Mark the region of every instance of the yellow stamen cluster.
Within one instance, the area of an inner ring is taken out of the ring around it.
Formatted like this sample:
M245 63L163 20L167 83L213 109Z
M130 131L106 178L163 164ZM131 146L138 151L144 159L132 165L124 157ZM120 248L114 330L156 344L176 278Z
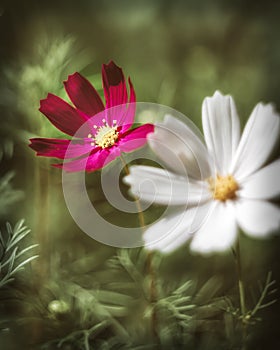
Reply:
M214 199L216 200L223 201L223 202L227 200L236 198L236 192L239 188L238 184L232 175L223 176L217 175L216 179L212 178L208 179L209 187L210 190Z
M115 119L113 122L113 126L109 126L106 121L105 119L102 120L104 125L99 127L95 125L94 126L95 129L97 129L96 133L94 136L91 134L88 135L88 138L92 138L93 142L91 142L92 147L93 146L99 146L103 148L107 148L113 146L118 139L119 135L119 134L117 130L117 122Z

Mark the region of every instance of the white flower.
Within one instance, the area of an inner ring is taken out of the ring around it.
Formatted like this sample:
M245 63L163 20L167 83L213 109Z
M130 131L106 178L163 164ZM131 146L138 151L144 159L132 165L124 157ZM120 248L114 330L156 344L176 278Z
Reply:
M170 170L161 169L147 166L132 166L125 182L131 185L131 192L142 200L166 205L173 210L148 228L144 234L145 246L149 249L155 249L167 253L173 251L189 240L191 250L205 254L227 250L235 243L239 227L248 235L254 237L264 237L280 228L280 211L277 205L268 201L280 195L280 159L268 164L268 160L278 141L280 128L280 118L271 104L256 104L241 136L239 119L232 96L224 96L217 91L213 97L204 99L202 110L202 120L206 146L189 126L172 116L166 116L163 124L156 125L155 133L149 135L149 144L156 154Z

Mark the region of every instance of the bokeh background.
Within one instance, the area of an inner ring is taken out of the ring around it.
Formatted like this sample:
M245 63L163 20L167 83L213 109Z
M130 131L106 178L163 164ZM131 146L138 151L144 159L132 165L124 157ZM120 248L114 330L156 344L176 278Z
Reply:
M87 347L83 331L110 317L103 314L109 311L130 333L130 338L141 347L149 343L145 328L148 318L139 289L131 287L129 277L115 265L116 250L96 242L79 230L68 212L63 199L60 170L50 167L51 160L37 158L28 146L28 139L35 136L52 137L59 136L58 131L38 112L39 102L49 92L65 97L62 83L70 73L78 71L85 75L102 94L100 70L101 64L113 59L133 81L139 102L154 102L170 106L185 114L201 128L201 105L205 96L210 96L217 89L234 97L243 125L257 101L272 102L280 109L279 80L280 60L279 23L280 3L276 1L184 1L146 0L138 1L50 0L45 2L10 0L0 4L1 68L0 78L1 158L0 214L2 233L8 220L13 226L21 217L32 231L28 239L30 244L36 243L39 257L26 266L13 282L0 289L0 347L6 350L23 348L68 349L121 348L118 338L106 343L118 330L117 325L102 329L94 338L90 333ZM167 293L181 281L197 280L195 293L210 279L202 304L206 305L216 298L231 294L238 305L234 261L231 254L204 258L190 255L186 246L170 256L158 257L158 271L162 294ZM264 281L268 272L280 283L279 238L275 237L265 241L253 241L242 235L241 243L244 277L248 291L248 303L253 305L259 280ZM178 348L185 343L196 349L238 349L237 344L230 345L220 333L224 318L217 311L201 316L203 320L190 325L189 338L185 335L170 343L170 332L179 332L176 322L162 326L167 348ZM250 346L255 349L276 349L279 345L279 302L263 310L259 315L263 320L252 327ZM95 205L104 216L111 220L131 220L132 226L138 218L122 218L105 200L100 189L100 173L88 176L89 192ZM161 212L161 208L154 207L149 219ZM138 265L138 256L131 252L133 264ZM115 306L102 309L109 299ZM134 302L119 296L129 294ZM123 285L115 285L123 279ZM126 255L123 268L128 261Z

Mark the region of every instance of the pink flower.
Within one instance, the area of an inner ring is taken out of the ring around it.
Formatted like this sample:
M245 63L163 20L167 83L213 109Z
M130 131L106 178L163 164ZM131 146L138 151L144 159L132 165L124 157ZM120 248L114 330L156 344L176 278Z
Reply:
M134 121L136 105L136 95L132 84L129 78L130 97L128 98L126 83L122 69L112 61L107 65L103 63L102 70L103 89L106 103L105 107L97 92L90 82L78 73L70 75L64 85L67 93L74 106L70 105L59 97L49 93L47 98L41 101L39 110L45 115L56 128L73 137L72 141L68 139L32 138L29 146L36 151L38 156L53 157L60 159L73 159L61 164L52 165L70 172L83 171L94 171L102 168L124 152L130 152L143 146L146 142L147 133L153 132L154 128L153 124L145 124L132 130L131 127Z

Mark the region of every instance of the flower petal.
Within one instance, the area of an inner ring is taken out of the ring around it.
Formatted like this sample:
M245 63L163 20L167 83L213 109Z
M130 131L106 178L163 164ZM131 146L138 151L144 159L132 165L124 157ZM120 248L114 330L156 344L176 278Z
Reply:
M122 69L116 65L112 61L107 65L103 64L102 69L103 86L106 103L107 114L106 119L109 125L112 125L114 120L116 120L118 126L122 126L123 132L129 129L133 123L136 109L136 103L135 105L136 98L135 91L132 84L130 79L128 79L130 90L130 96L129 105L127 106L128 99L126 83L124 75Z
M233 158L237 148L240 138L240 124L234 101L231 96L223 96L220 92L216 91L213 97L209 97L205 98L202 107L202 120L205 139L209 152L213 156L216 166L216 171L221 175L227 175Z
M69 162L65 162L61 164L53 164L54 167L61 168L68 172L72 172L83 171L92 172L98 170L102 168L112 161L117 157L120 156L120 150L116 147L112 147L108 149L101 149L96 147L91 153L88 157L84 157L77 160L74 160Z
M164 217L154 224L152 224L145 232L143 237L146 249L151 250L158 250L165 253L169 253L174 250L178 248L190 239L192 234L189 228L193 220L193 211L183 211Z
M210 254L216 252L221 252L230 249L234 243L236 239L237 235L237 226L234 207L231 203L227 202L224 203L220 202L215 202L210 214L206 219L205 223L201 226L195 234L190 246L190 249L194 252L205 254Z
M39 110L47 117L54 126L63 132L69 135L73 136L76 132L87 120L80 114L79 114L77 110L71 106L59 97L52 94L48 94L47 98L40 101L40 106Z
M273 105L269 104L265 105L260 102L254 109L246 125L232 165L231 172L240 180L247 176L252 174L257 170L264 165L274 148L279 137L280 125L280 120L279 116L274 109Z
M256 200L244 200L236 202L236 211L237 219L238 223L242 229L246 233L250 236L257 238L263 238L267 236L271 233L276 231L280 229L280 209L275 205L271 203L266 201Z
M156 124L154 133L149 135L148 136L148 141L155 154L174 172L184 176L188 175L198 180L210 177L212 173L210 162L207 150L205 146L197 134L187 125L178 119L170 115L166 115L163 123Z
M270 199L278 197L280 194L280 183L279 179L280 169L280 158L278 160L272 163L258 171L254 174L246 178L242 184L242 188L239 192L240 197L250 199Z
M132 130L130 130L123 134L120 139L118 144L122 151L125 152L130 152L143 146L147 143L147 136L148 134L153 132L154 130L154 125L150 124L144 124L139 127Z
M198 205L199 203L207 201L210 197L209 191L202 182L188 183L187 179L181 176L179 176L164 169L147 166L132 166L128 169L130 170L130 175L126 176L123 181L127 184L131 186L131 191L135 196L139 197L141 201L169 205Z
M37 152L37 156L54 157L59 159L80 157L80 156L90 152L93 148L90 143L83 140L71 140L73 141L60 139L36 138L32 138L34 139L30 139L31 144L28 146Z
M122 131L124 132L129 129L132 125L134 121L136 110L136 96L134 88L131 82L130 78L128 78L128 81L130 89L130 98L129 103L127 107L127 110L125 111L123 119L121 119L118 123L118 125L122 125Z
M145 243L145 247L150 250L158 250L164 253L170 253L184 244L193 236L193 232L195 232L200 225L212 204L208 203L201 206L191 208L187 210L177 211L174 213L170 214L153 224L148 228L144 234L143 238Z
M68 80L64 82L64 85L68 95L75 106L89 116L92 116L105 109L102 101L99 95L95 89L88 80L76 72L75 74L69 75Z
M125 79L122 69L116 65L113 61L110 61L108 65L104 64L102 66L102 73L103 85L106 103L106 109L117 105L126 104L128 99L127 95L127 91Z

